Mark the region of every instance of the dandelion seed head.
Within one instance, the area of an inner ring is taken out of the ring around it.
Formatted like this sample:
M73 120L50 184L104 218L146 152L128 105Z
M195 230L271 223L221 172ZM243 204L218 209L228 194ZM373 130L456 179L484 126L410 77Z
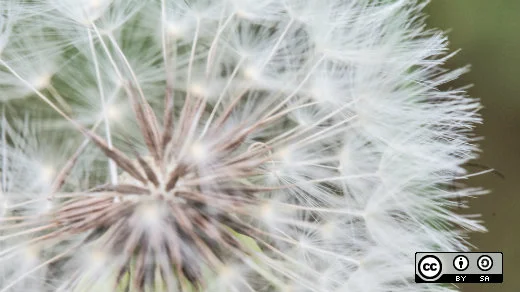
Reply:
M441 32L425 31L419 1L358 1L254 0L190 1L56 0L9 2L9 9L0 11L0 85L6 105L1 125L0 154L1 183L0 267L19 256L31 263L0 271L0 291L168 291L282 291L286 292L411 291L413 252L420 250L462 251L469 249L462 230L483 231L479 222L452 211L454 197L467 197L484 192L460 188L456 180L466 174L461 166L477 154L468 130L479 121L478 102L465 96L463 90L440 90L439 86L458 77L464 70L444 71L446 40ZM20 107L14 99L35 99L37 106Z

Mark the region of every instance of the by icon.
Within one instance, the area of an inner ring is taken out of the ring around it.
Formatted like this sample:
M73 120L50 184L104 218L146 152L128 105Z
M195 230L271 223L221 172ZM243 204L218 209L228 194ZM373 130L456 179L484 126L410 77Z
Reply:
M454 268L459 271L463 271L467 269L469 265L469 261L467 257L463 255L459 255L455 257L453 263Z
M418 269L421 276L425 279L432 280L439 276L441 274L442 270L442 264L439 258L433 255L425 255L419 262Z
M493 261L491 257L486 255L482 255L484 256L479 257L477 261L477 265L479 269L483 271L487 271L491 269L493 265Z

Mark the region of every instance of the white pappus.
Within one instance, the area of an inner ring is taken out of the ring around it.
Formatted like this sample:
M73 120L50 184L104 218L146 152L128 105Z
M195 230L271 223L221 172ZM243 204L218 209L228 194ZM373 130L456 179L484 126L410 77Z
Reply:
M459 180L469 177L463 165L478 156L472 129L480 121L478 100L467 97L463 89L440 89L467 69L451 71L441 68L448 57L447 40L442 32L425 28L423 9L427 2L417 0L80 0L0 0L0 100L3 105L0 146L1 185L0 204L0 291L196 291L269 292L450 291L457 288L413 283L414 255L417 251L468 251L466 236L469 231L486 231L475 217L458 214L459 199L482 194L483 190L466 188Z

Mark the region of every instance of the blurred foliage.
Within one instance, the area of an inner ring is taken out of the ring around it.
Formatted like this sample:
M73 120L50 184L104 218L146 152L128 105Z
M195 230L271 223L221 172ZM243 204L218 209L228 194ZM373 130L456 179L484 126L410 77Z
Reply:
M504 177L494 174L485 174L468 180L472 186L482 186L492 192L488 195L472 200L470 204L472 213L481 213L489 232L485 234L473 234L470 241L476 246L475 251L502 251L504 255L504 284L467 284L462 286L464 292L505 291L510 292L519 291L520 281L514 277L520 272L518 263L520 259L520 229L517 225L520 221L520 197L517 196L520 178L520 88L518 79L520 75L520 0L433 0L426 11L430 16L428 20L430 25L449 31L450 50L463 49L448 63L448 67L453 68L471 64L471 72L449 85L456 87L471 84L475 85L468 90L470 95L481 99L484 108L481 112L485 123L477 128L478 135L485 138L479 142L483 151L480 160L475 162L500 172ZM471 172L477 172L482 169L468 168Z

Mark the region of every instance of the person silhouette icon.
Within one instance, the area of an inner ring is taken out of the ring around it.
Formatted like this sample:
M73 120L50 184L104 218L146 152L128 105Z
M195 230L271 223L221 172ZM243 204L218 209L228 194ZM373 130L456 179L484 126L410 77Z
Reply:
M469 265L469 261L467 257L462 255L459 255L455 257L453 263L454 268L459 271L463 271L467 269Z

